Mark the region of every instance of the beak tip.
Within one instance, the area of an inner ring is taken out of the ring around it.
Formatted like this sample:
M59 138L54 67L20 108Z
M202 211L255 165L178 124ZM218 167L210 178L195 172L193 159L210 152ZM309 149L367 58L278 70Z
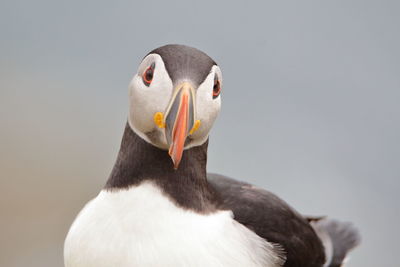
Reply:
M177 170L179 166L180 162L181 161L175 161L173 157L172 158L173 165L174 167L173 166L174 170Z
M172 146L171 146L168 152L169 155L172 161L174 170L177 170L180 163L180 159L175 156L172 149Z

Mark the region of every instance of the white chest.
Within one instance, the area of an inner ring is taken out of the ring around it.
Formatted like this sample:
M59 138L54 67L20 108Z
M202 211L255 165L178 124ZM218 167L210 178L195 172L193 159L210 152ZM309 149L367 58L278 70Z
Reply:
M150 183L144 183L139 186L113 192L103 191L82 210L71 227L65 241L64 254L65 267L99 267L166 266L261 266L276 267L281 266L283 260L276 253L276 249L269 243L235 221L230 211L222 211L208 215L204 215L179 208L163 195L159 189Z

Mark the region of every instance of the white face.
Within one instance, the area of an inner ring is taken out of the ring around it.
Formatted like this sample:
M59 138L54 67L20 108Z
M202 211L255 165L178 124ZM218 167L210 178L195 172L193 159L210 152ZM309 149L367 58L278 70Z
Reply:
M173 100L175 90L181 84L186 82L193 86L194 98L194 119L200 121L200 125L198 129L188 136L185 147L185 149L203 144L207 139L213 124L219 112L221 103L221 95L216 96L214 86L217 78L222 88L222 74L220 68L215 65L211 68L210 72L204 81L196 88L189 77L179 81L172 81L166 69L162 58L157 54L150 54L143 59L138 69L138 73L133 78L129 86L129 94L130 108L128 120L130 126L135 133L148 142L160 148L165 149L169 148L166 137L165 128L160 128L154 121L154 115L159 112L166 114L170 105ZM148 68L154 64L153 75L151 82L146 84L143 76Z

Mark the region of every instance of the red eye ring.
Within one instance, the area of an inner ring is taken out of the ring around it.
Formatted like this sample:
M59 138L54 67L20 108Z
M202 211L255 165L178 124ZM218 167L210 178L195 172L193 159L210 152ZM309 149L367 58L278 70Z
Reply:
M217 98L220 94L221 90L221 87L220 82L216 77L214 81L213 92L213 99Z
M142 79L145 85L148 86L150 85L153 79L154 73L154 67L155 67L154 63L152 64L146 69L142 75Z

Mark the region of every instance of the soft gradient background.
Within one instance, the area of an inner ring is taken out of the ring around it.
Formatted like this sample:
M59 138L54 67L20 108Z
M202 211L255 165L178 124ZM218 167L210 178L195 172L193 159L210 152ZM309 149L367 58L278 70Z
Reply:
M4 1L0 2L0 176L0 266L63 266L63 241L71 223L84 204L101 190L114 163L127 116L127 86L141 59L150 50L166 43L181 43L198 47L213 57L220 65L224 74L223 109L211 135L209 150L209 170L242 179L273 191L304 214L329 216L354 222L362 232L363 244L352 255L351 267L398 267L399 214L400 132L400 37L400 5L398 1L266 1L238 3L217 1L62 1Z

